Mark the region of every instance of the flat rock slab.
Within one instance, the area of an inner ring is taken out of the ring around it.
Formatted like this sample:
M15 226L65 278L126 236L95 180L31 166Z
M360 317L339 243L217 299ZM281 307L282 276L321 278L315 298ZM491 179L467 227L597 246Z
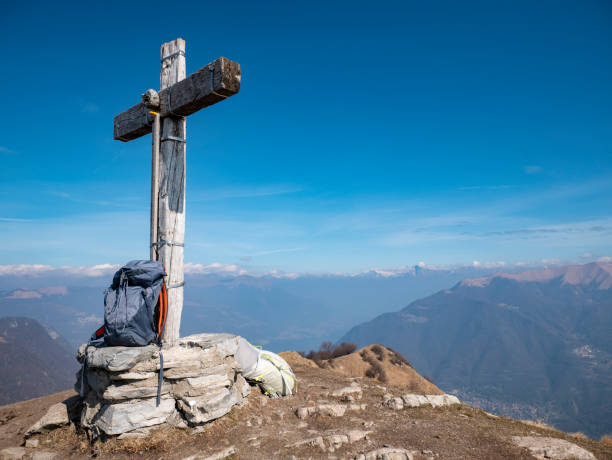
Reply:
M562 460L566 459L591 460L596 460L596 457L590 452L568 441L556 438L546 437L524 436L514 436L512 439L517 446L529 449L531 454L537 457L543 457L549 459L557 459Z
M177 401L178 406L181 412L188 421L193 424L201 424L218 418L228 413L241 399L234 388L221 388L205 396L195 397L183 397Z
M385 401L386 405L395 409L401 409L405 406L414 408L426 405L430 405L433 407L439 407L457 404L461 404L460 400L455 396L446 394L442 395L429 395L407 394L399 398L392 398Z
M99 368L112 372L124 371L130 369L140 362L147 360L152 358L158 347L153 345L142 347L108 347L104 346L100 347L91 346L86 349L87 363L88 367Z
M49 408L46 414L26 431L25 436L26 438L32 436L33 434L54 429L68 424L69 420L68 409L67 405L62 402L53 405Z
M197 347L202 349L213 348L213 347L221 353L223 357L232 356L236 353L240 337L236 335L227 333L202 333L192 335L179 339L178 344L183 347Z
M95 422L96 426L109 435L114 435L164 423L176 411L174 399L162 399L158 408L156 405L156 401L153 399L136 402L128 402L103 406L99 413Z

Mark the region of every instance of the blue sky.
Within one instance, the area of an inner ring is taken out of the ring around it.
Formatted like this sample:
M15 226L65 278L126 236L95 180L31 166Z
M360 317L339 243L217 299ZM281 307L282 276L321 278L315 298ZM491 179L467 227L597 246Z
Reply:
M452 264L608 260L612 253L612 8L607 1L409 2L181 2L173 13L166 2L110 2L14 2L4 5L0 23L2 57L0 131L0 264L88 265L121 262L147 256L150 166L150 137L123 144L112 139L112 116L137 103L143 90L159 87L159 44L180 36L186 40L188 74L222 55L242 63L242 92L188 118L188 141L186 262L230 265L254 272L355 272L374 267L401 267L423 262L436 265Z

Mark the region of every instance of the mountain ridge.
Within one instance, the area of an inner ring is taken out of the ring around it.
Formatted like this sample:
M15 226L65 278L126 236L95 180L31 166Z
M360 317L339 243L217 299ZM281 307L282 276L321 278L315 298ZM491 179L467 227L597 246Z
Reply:
M353 328L338 341L355 342L359 347L369 343L379 343L389 346L410 357L415 368L422 374L431 376L440 388L480 407L517 418L541 419L568 431L582 431L595 436L612 431L612 344L612 289L607 288L610 279L610 264L599 263L531 271L516 275L496 274L459 282L453 287L414 301L399 311L385 313Z

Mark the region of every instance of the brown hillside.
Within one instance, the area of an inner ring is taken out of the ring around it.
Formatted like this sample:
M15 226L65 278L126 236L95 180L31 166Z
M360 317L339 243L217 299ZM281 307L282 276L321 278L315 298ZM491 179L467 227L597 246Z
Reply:
M374 344L365 347L353 353L326 361L322 361L322 367L326 368L350 377L368 377L378 380L381 384L404 387L411 393L418 394L433 394L437 395L444 394L437 386L418 374L402 356L394 351L381 345ZM302 360L313 363L294 352L286 352L293 353ZM293 354L287 361L293 361ZM288 355L282 355L287 359Z

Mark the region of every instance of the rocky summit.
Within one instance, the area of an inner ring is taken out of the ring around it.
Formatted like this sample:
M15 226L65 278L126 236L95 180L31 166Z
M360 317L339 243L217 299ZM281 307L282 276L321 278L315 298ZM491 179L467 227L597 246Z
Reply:
M201 401L201 396L187 394L192 391L200 392L198 382L188 384L187 379L194 379L185 366L167 367L175 378L164 379L165 385L159 419L149 418L156 423L166 417L165 422L134 429L119 436L107 434L100 423L100 436L93 440L90 429L84 429L76 418L70 422L78 396L65 392L43 398L0 407L0 459L28 458L85 458L93 456L104 459L157 458L182 460L243 459L411 459L417 460L460 459L530 459L539 458L612 460L612 445L605 439L598 442L579 434L567 434L544 425L497 416L461 403L456 397L437 391L433 394L393 382L387 360L383 362L389 378L387 383L380 382L380 377L351 376L324 365L320 366L294 352L281 353L294 370L300 384L294 397L268 398L255 386L246 397L239 398L239 379L223 387L228 394L234 392L239 402L230 407L225 415L203 423L198 421L207 417L206 409L189 412L183 404L189 400ZM153 390L144 385L138 388L137 380L111 379L108 386L94 391L101 399L97 420L137 422L147 416L154 406ZM143 374L140 383L150 379L158 360L152 347L141 361L132 354L89 351L88 357L100 367L88 367L88 372L103 369L108 376ZM217 342L190 338L183 339L176 353L199 354L200 358L188 360L194 368L213 365L201 357L217 353L231 376L233 336ZM140 402L129 403L119 398L140 390ZM122 412L126 404L140 404L141 414ZM349 369L345 359L343 372L359 372L357 365ZM131 389L120 392L113 387L137 385ZM115 412L112 417L104 416L103 407ZM394 366L406 369L407 363L395 361ZM383 347L384 357L393 356L393 352ZM177 361L168 353L168 366Z

